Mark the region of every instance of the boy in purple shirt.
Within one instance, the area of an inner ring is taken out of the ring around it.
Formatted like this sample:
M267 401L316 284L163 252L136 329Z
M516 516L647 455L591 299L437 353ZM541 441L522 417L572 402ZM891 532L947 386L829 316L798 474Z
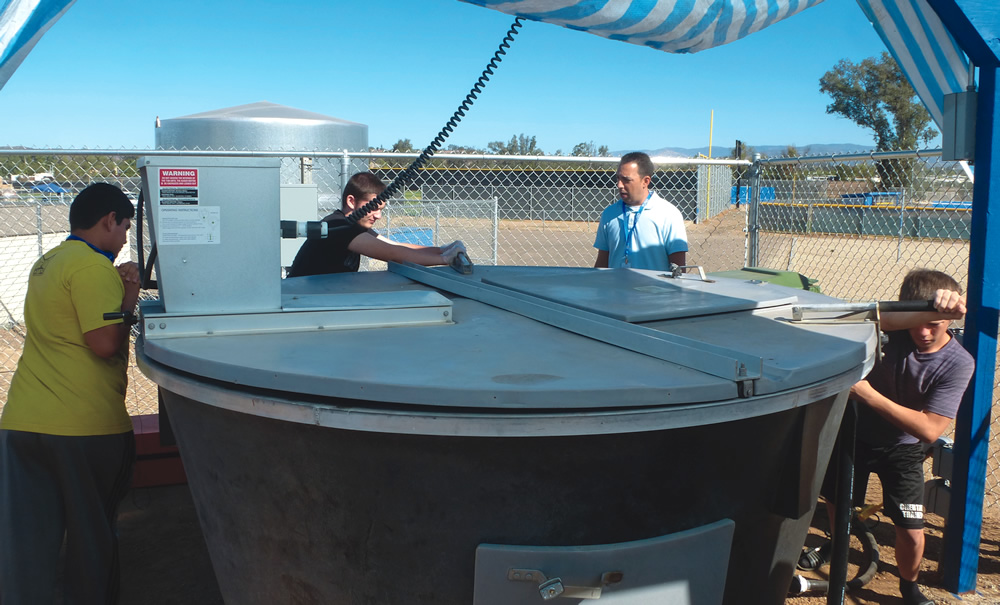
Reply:
M882 484L884 509L895 525L897 566L900 574L900 590L905 605L933 605L920 591L916 583L924 548L923 517L924 452L921 443L933 443L944 433L955 416L974 369L974 360L949 332L951 320L963 318L966 310L961 288L953 278L939 271L920 269L909 272L901 286L899 300L934 300L937 312L905 313L886 313L882 315L882 328L889 334L882 361L867 376L852 387L851 398L859 403L855 453L854 506L863 505L870 473L877 473ZM830 544L803 553L798 564L801 569L815 569L829 560ZM829 471L822 492L831 510L832 484Z

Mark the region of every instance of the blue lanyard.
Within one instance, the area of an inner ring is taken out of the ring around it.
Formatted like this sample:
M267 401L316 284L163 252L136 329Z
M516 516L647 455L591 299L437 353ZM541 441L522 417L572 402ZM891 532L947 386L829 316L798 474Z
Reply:
M624 249L625 264L628 265L629 261L628 259L631 245L631 241L636 229L637 224L646 202L648 202L652 195L651 190L646 199L640 206L639 210L634 213L635 215L631 226L629 226L627 206L622 199L622 216L625 228L626 235L625 240L625 251Z
M80 241L86 244L93 250L99 253L109 259L112 264L114 263L114 256L107 252L98 248L85 240L84 239L74 235L67 236L67 240Z

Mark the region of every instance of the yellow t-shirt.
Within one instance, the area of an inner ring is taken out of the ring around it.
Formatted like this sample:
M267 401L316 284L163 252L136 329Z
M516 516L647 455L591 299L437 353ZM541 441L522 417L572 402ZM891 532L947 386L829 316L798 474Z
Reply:
M111 324L121 323L121 320L105 321L102 314L120 310L125 288L117 271L107 258L91 249L84 241L68 240L46 253L32 266L25 303L26 338L23 352L12 380L0 423L1 429L70 436L118 434L132 430L132 424L124 405L127 382L127 347L109 359L98 357L86 344L83 333Z

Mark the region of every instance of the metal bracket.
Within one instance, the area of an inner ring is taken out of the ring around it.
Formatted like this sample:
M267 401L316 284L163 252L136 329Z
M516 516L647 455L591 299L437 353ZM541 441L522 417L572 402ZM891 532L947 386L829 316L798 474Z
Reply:
M671 272L668 274L661 274L660 277L681 278L685 269L696 269L699 275L701 281L708 283L715 283L715 280L709 279L707 278L702 266L696 265L690 265L680 266L671 264Z
M880 318L880 308L878 303L834 303L826 304L792 306L792 321L797 323L812 324L841 324L874 323L876 330L876 334L881 334ZM842 315L820 319L809 319L805 318L805 313L830 313L832 312L845 312ZM876 350L877 364L882 362L882 347L877 345Z
M602 585L595 587L572 586L564 584L560 577L548 578L543 572L534 569L510 568L507 573L507 580L512 581L520 581L538 583L539 593L543 600L550 600L560 597L582 599L600 599L604 587L619 583L623 580L623 573L619 571L603 573L600 581Z
M373 328L424 325L445 325L453 323L452 305L450 300L435 292L401 291L372 293L362 295L351 293L308 296L288 296L282 301L286 305L280 310L255 313L165 313L161 301L140 301L142 338L149 340L170 338L262 333L324 331L344 329Z
M748 398L753 396L754 392L754 381L747 379L748 375L747 368L742 362L738 369L738 375L744 380L738 380L737 384L739 396L742 398Z

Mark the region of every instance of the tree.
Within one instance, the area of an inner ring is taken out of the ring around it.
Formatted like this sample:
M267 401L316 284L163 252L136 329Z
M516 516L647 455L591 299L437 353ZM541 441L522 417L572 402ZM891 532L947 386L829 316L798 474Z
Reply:
M544 155L543 151L537 147L535 136L528 136L523 133L519 135L513 135L510 141L506 144L501 141L495 141L488 143L488 149L491 153L501 155Z
M848 118L863 127L873 130L877 151L890 151L916 149L919 140L926 144L939 133L930 126L931 116L916 98L915 92L902 73L894 59L886 51L878 57L870 57L857 64L843 59L820 79L820 90L830 95L834 101L827 107L827 113L836 113ZM899 160L880 160L876 166L880 186L884 189L906 187L911 175L912 160Z
M482 149L470 146L466 146L449 144L445 153L470 154L483 154L486 152Z
M866 128L873 130L877 151L889 151L915 149L919 140L926 144L938 134L930 125L931 118L928 112L916 98L915 92L889 53L884 51L879 57L870 57L857 64L843 59L820 79L820 90L830 95L834 101L826 108L827 113L839 114Z
M391 151L395 153L409 153L415 151L409 138L398 140L392 147Z
M571 155L579 157L607 157L609 152L608 148L605 144L599 147L595 145L593 141L581 142L574 146Z

